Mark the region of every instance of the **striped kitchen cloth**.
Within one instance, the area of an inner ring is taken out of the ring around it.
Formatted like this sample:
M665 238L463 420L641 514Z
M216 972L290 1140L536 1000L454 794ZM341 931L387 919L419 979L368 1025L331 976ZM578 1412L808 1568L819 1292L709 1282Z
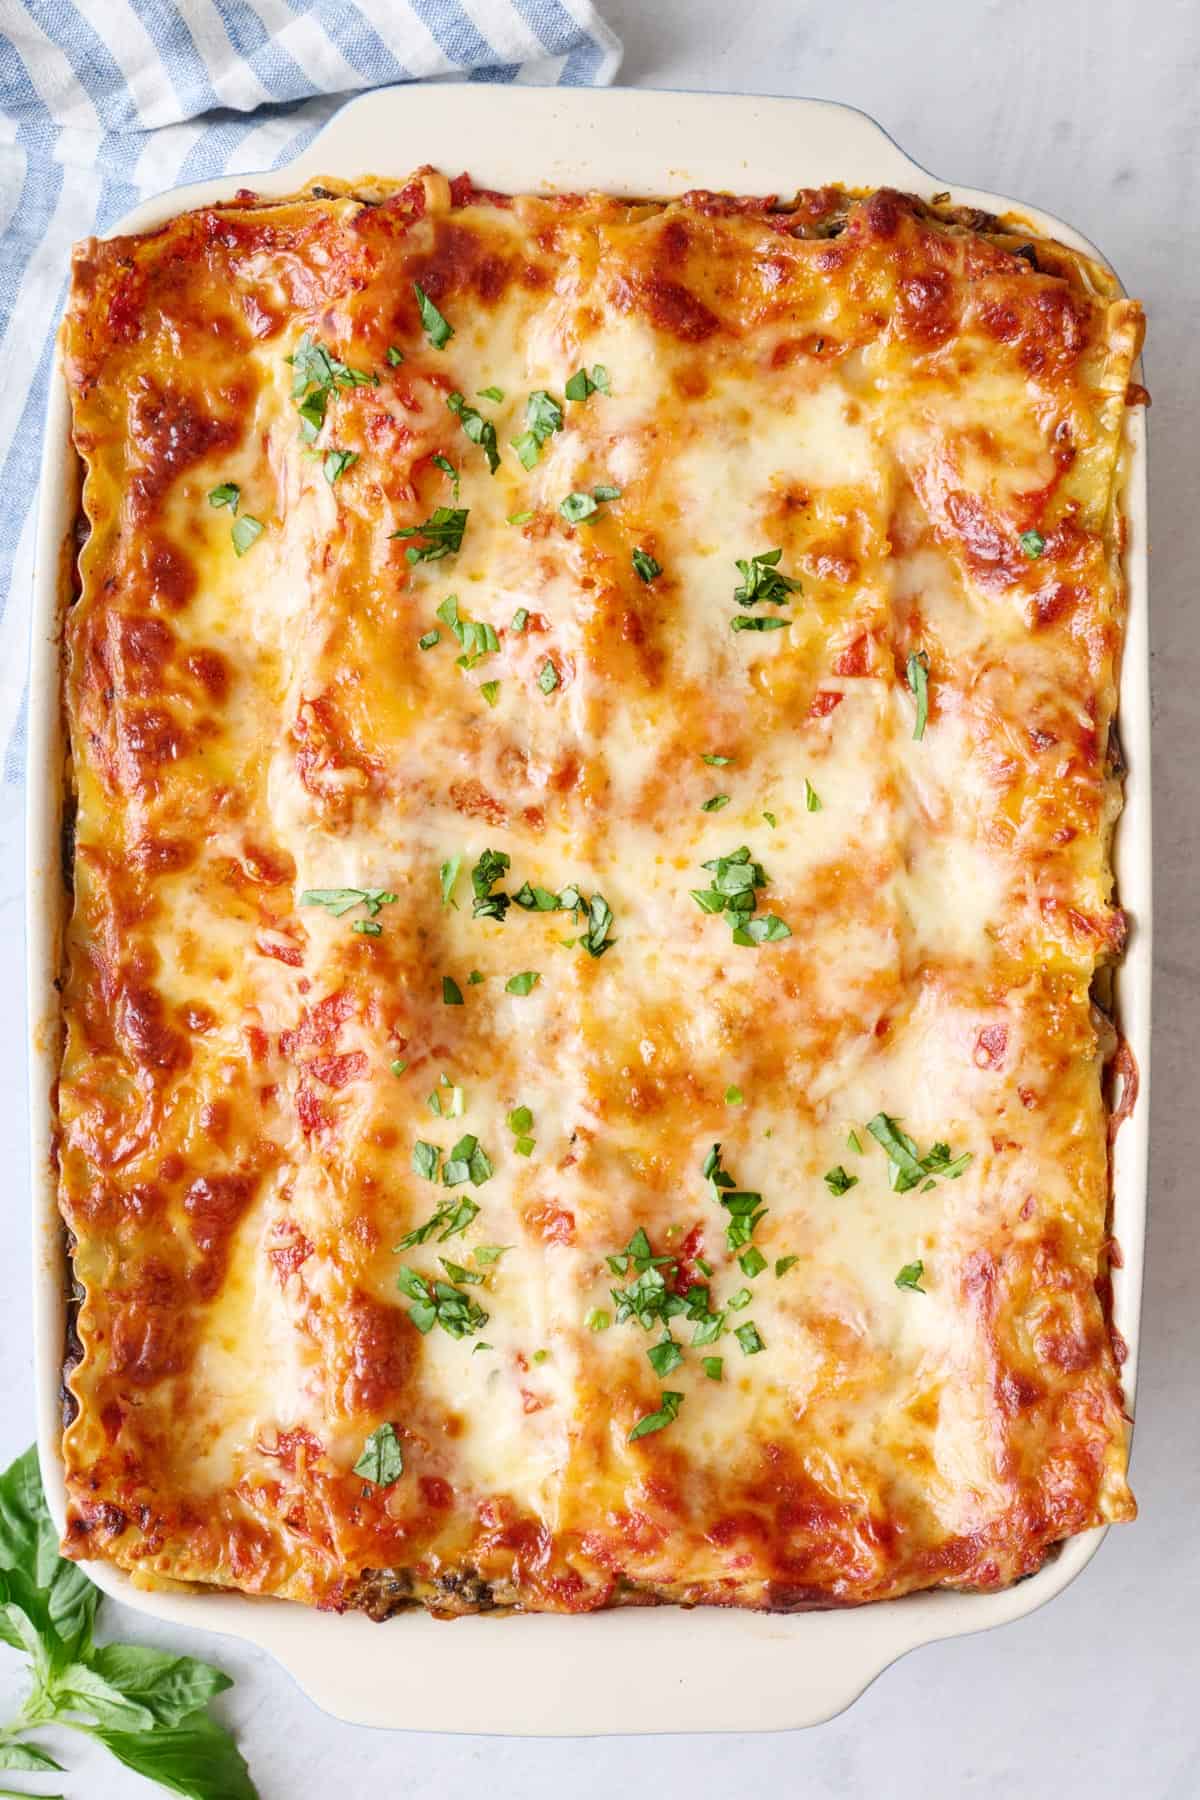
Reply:
M35 518L34 490L54 334L65 297L71 243L107 230L142 198L183 182L274 168L301 152L348 95L367 88L439 76L498 82L581 85L610 83L617 70L622 46L587 0L0 0L0 591L0 753L6 782L21 782L24 770L30 592Z

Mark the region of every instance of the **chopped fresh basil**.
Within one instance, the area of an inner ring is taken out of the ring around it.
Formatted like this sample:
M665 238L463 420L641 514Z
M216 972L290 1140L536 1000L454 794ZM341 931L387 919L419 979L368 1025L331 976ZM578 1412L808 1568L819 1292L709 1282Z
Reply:
M446 404L448 409L457 416L464 431L470 441L482 448L487 459L490 472L494 475L500 464L500 458L495 425L467 403L463 395L455 389L446 397Z
M826 1172L823 1178L832 1195L838 1197L842 1196L858 1183L859 1177L849 1174L840 1164Z
M480 689L482 695L489 706L495 707L501 688L500 680L490 680L482 683Z
M509 896L504 893L493 893L493 888L510 867L510 859L507 853L485 849L471 872L474 900L472 917L477 918L494 918L502 922L510 904Z
M557 668L551 660L547 659L543 664L537 676L537 684L542 693L548 696L555 691L559 684L559 676Z
M566 496L559 506L560 514L571 523L578 523L595 515L601 503L621 497L621 490L611 485L603 484L592 489L591 493L574 491Z
M456 659L456 665L466 670L471 670L488 655L499 651L499 639L494 627L486 622L465 618L460 615L457 596L452 594L446 596L436 609L437 615L448 627L463 648L463 654Z
M568 400L578 403L583 402L595 391L609 393L609 378L607 369L602 365L596 364L590 372L582 368L575 372L567 381L564 392Z
M392 539L422 538L426 541L419 545L410 545L405 553L410 564L437 561L460 551L470 509L438 507L423 524L399 529L391 534Z
M773 829L777 827L777 817L773 812L767 811L763 811L762 816L769 826Z
M704 1314L697 1319L691 1342L693 1347L708 1345L716 1341L724 1332L726 1324L725 1311L718 1311Z
M810 780L806 777L804 783L804 798L806 810L811 813L822 811L822 803Z
M418 647L423 651L431 648L440 642L441 634L437 628L433 628L419 636Z
M331 486L360 458L358 453L346 450L330 449L326 455L323 465L323 472L326 480Z
M511 630L518 635L522 634L525 630L529 616L528 608L520 607L514 613L511 623Z
M746 1276L753 1279L767 1267L767 1260L757 1248L753 1245L737 1258L739 1265Z
M385 354L387 363L392 367L399 367L404 361L404 353L395 346L389 346Z
M718 793L709 797L701 806L702 812L713 813L721 810L730 803L730 795Z
M723 1377L723 1358L718 1356L710 1356L702 1359L701 1365L704 1373L707 1378L714 1381L721 1381Z
M895 1286L900 1289L905 1289L924 1294L927 1290L920 1285L924 1272L923 1262L919 1259L903 1266L895 1278Z
M441 895L441 902L443 909L453 904L453 894L463 859L460 852L439 865L439 876Z
M334 888L330 889L310 889L301 893L299 901L300 906L319 906L335 918L340 918L360 904L366 908L369 918L374 919L382 907L397 902L397 895L389 890L377 889Z
M656 1375L661 1379L670 1373L683 1362L683 1353L668 1331L659 1343L651 1347L646 1354Z
M431 459L434 465L444 473L452 483L452 497L456 502L459 496L460 478L458 470L447 458L440 453L435 453Z
M794 1254L776 1259L774 1270L776 1279L782 1278L785 1273L799 1261L798 1256Z
M401 1447L394 1426L385 1422L368 1436L358 1459L353 1466L353 1473L374 1485L385 1488L394 1484L402 1474L404 1465Z
M402 1059L395 1059L390 1064L390 1071L394 1077L399 1077L404 1073L408 1066L407 1061Z
M376 937L382 935L382 926L376 921L368 919L358 919L352 923L351 930L357 934Z
M540 974L535 971L523 971L509 978L505 985L505 992L517 996L526 996L530 993L540 980Z
M744 1103L744 1097L741 1087L731 1084L725 1089L725 1102L729 1105L740 1105Z
M734 943L744 946L756 946L785 939L792 935L790 928L782 919L775 915L762 915L749 918L735 926L732 934Z
M653 582L662 572L662 565L652 556L647 552L639 547L635 547L632 552L632 564L635 571L642 581L647 584Z
M485 979L481 971L473 970L468 974L468 984L475 985L482 983Z
M437 1232L437 1242L443 1243L465 1231L479 1213L479 1206L465 1195L456 1199L446 1198L439 1203L433 1215L422 1224L406 1234L394 1248L398 1252L424 1243ZM425 1150L434 1152L435 1162L440 1153L436 1146L426 1145ZM437 1175L427 1175L426 1179L435 1180ZM414 1148L414 1167L416 1153Z
M422 327L431 346L439 350L443 350L455 331L418 282L414 282L413 287L417 302Z
M236 483L226 482L219 485L210 490L207 496L210 506L217 509L227 507L236 515L240 499L240 488Z
M474 1247L471 1253L474 1260L481 1266L492 1266L514 1246L481 1246Z
M705 753L702 757L702 761L709 766L723 767L729 765L733 759L723 755Z
M731 619L731 630L738 631L768 632L784 629L791 623L790 619L774 616L738 614Z
M675 1421L684 1399L683 1393L667 1390L663 1390L660 1396L660 1406L658 1410L642 1417L634 1426L629 1435L629 1441L634 1441L663 1429Z
M760 601L779 606L787 604L791 595L801 591L801 582L782 573L778 568L783 549L777 548L772 551L754 556L747 560L735 558L736 566L743 578L742 583L734 589L734 600L741 606L752 607Z
M329 402L338 390L379 385L378 374L353 368L338 359L306 332L301 338L294 353L285 359L293 371L291 394L299 412L301 436L309 444L313 443L324 424Z
M863 1154L863 1146L855 1130L851 1129L848 1133L847 1138L847 1147L858 1154Z
M448 976L442 976L442 999L444 1004L448 1006L462 1006L464 1002L462 992L455 980Z
M755 1230L768 1210L763 1206L761 1193L737 1189L734 1179L723 1166L720 1143L712 1146L702 1165L702 1176L709 1182L712 1198L730 1215L725 1237L729 1248L735 1255L749 1244Z
M752 1355L760 1352L766 1347L753 1321L747 1323L735 1329L734 1334L745 1355Z
M477 1332L490 1316L458 1288L439 1279L430 1280L405 1265L397 1278L397 1286L413 1303L409 1309L409 1317L422 1334L428 1333L436 1323L453 1338L460 1339Z
M478 397L482 397L494 403L501 403L505 397L503 390L496 386L492 385L477 390Z
M752 1295L750 1289L742 1287L726 1303L731 1310L742 1310L751 1303Z
M923 737L928 719L928 685L929 657L924 651L913 651L908 655L906 669L908 685L915 698L916 706L913 739L919 742Z
M462 1285L481 1285L486 1278L481 1274L467 1269L461 1265L446 1258L439 1257L439 1261L452 1282Z
M521 512L515 513L508 515L506 522L510 525L515 526L521 526L532 520L535 513L531 510L526 510Z
M231 537L237 557L243 556L262 534L265 529L264 523L251 515L242 515L235 520L231 530Z
M1022 550L1029 559L1035 560L1043 554L1045 547L1045 539L1035 528L1020 534L1019 541Z
M518 1135L528 1133L533 1124L533 1114L527 1106L522 1105L511 1110L506 1118L509 1130Z
M411 1165L414 1172L428 1181L436 1181L438 1177L438 1168L440 1157L440 1147L428 1142L419 1140L414 1143L411 1155ZM424 1241L416 1237L413 1241Z
M590 1331L597 1332L608 1330L612 1323L610 1312L602 1308L592 1308L585 1318L585 1324Z

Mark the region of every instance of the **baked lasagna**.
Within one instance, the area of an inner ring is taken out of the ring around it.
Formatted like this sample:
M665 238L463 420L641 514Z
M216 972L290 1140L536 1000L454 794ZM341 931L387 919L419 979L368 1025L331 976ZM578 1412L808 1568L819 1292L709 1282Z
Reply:
M1123 429L1142 318L1102 267L1009 221L885 191L808 190L784 200L495 194L427 169L403 184L326 182L280 202L251 194L78 250L63 346L83 481L78 572L65 617L69 891L56 1158L74 1290L65 1395L66 1553L111 1561L144 1583L207 1584L332 1608L577 1611L654 1600L789 1609L854 1604L936 1586L988 1590L1032 1573L1067 1534L1131 1516L1118 1339L1107 1316L1110 1092L1118 1040L1104 1003L1125 930L1109 867L1120 771L1113 725L1123 628Z

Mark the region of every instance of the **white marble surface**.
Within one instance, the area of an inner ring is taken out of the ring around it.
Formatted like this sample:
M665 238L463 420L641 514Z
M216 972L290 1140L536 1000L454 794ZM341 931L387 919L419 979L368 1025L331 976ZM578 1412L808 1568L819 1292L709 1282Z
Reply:
M220 1660L238 1680L222 1709L239 1734L265 1800L401 1794L416 1800L465 1800L485 1791L509 1800L590 1799L624 1789L702 1799L730 1794L995 1800L1128 1794L1139 1800L1193 1800L1200 1791L1200 1449L1195 1390L1200 1341L1195 1183L1195 1018L1200 1002L1200 958L1195 950L1200 861L1195 754L1200 731L1200 429L1200 338L1195 323L1200 244L1200 8L1191 0L843 0L832 6L774 0L601 0L626 42L625 83L810 95L850 101L875 115L916 160L949 180L1023 197L1070 220L1101 245L1148 308L1151 411L1158 934L1151 1234L1134 1477L1142 1518L1112 1534L1078 1583L1039 1614L986 1636L925 1649L892 1669L842 1718L806 1734L569 1741L441 1737L351 1729L321 1714L269 1658L194 1632L195 1648ZM0 1037L0 1160L10 1173L0 1261L0 1454L6 1460L32 1437L22 979L20 810L12 789L0 789L0 981L10 1025ZM70 1800L135 1800L148 1786L63 1736ZM15 1657L0 1648L0 1719L16 1694ZM149 1640L161 1634L106 1607L107 1627Z

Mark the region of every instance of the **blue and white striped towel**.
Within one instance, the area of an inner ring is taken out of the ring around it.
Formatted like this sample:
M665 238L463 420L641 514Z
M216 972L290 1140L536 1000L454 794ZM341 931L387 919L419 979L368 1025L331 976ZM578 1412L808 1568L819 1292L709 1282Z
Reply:
M350 92L447 74L491 81L583 85L612 81L622 48L588 0L99 0L0 0L0 538L0 751L6 783L23 779L35 481L53 339L64 298L71 243L107 229L144 197L183 182L274 167L299 154Z

